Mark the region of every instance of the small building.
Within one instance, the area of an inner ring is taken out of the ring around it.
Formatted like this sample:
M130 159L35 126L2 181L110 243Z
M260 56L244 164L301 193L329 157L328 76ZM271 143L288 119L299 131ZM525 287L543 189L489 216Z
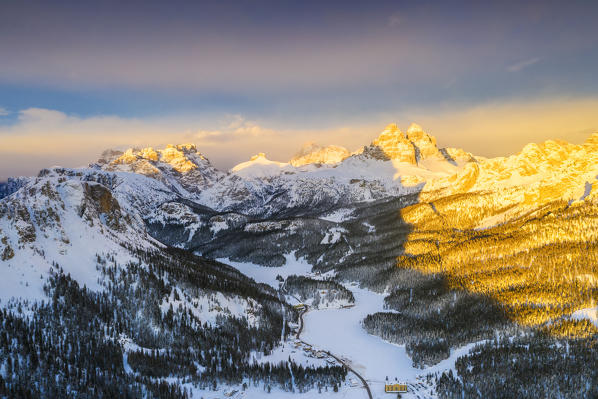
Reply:
M388 393L403 393L407 392L407 385L402 383L397 383L393 384L385 384L385 392Z

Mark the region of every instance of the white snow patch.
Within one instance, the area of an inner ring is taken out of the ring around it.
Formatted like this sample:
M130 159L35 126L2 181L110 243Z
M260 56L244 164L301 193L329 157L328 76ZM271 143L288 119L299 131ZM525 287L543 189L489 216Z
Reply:
M278 267L267 267L258 265L248 262L236 262L225 259L216 259L221 262L225 263L234 267L242 273L252 278L257 282L267 284L277 289L279 284L275 277L279 275L285 279L291 275L305 275L311 272L312 266L304 259L295 259L294 251L289 254L284 255L286 259L285 265Z
M340 223L347 220L350 220L354 209L346 208L341 208L321 216L318 218L320 219L332 222Z
M288 163L284 163L268 160L263 152L252 157L251 160L239 164L232 168L231 172L246 179L254 179L267 178L279 175L284 172L291 172L296 169Z
M246 318L250 327L258 327L258 320L255 315L261 306L254 300L250 298L249 300L236 296L226 296L220 292L208 293L202 296L188 298L177 288L179 300L174 298L174 290L165 301L160 304L161 311L164 315L168 311L171 305L175 311L181 306L185 311L190 310L195 317L199 319L202 323L207 323L213 326L217 325L217 316L225 317Z
M375 233L376 231L376 227L366 222L364 222L363 225L368 228L368 233Z
M220 220L211 222L210 229L213 234L217 234L220 231L228 229L228 225L226 221L218 221Z
M577 320L581 320L586 319L593 323L597 328L598 326L598 305L597 307L591 308L586 308L578 310L572 313L571 318L572 319Z
M414 380L417 375L421 374L422 370L412 367L412 362L407 354L404 346L395 345L367 333L363 328L361 322L368 314L383 311L384 295L351 285L346 287L351 290L355 297L355 307L343 309L327 309L307 312L304 317L305 325L302 339L346 359L351 366L372 384L373 392L383 392L383 387L386 375L393 380L397 377L400 381L407 380Z
M342 233L347 233L347 230L343 228L339 227L333 227L326 232L325 235L321 241L320 244L333 244L339 242L342 236Z

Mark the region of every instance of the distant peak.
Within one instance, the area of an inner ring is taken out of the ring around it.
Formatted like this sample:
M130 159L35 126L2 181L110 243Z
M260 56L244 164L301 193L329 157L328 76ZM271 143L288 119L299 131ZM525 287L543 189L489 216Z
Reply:
M304 143L299 151L295 154L293 158L298 158L312 153L321 149L322 149L322 147L313 141L309 141Z
M372 143L379 155L373 155L377 157L382 156L396 161L417 164L419 160L431 157L443 158L437 146L436 138L426 133L420 125L412 123L407 130L407 135L403 134L395 123L390 123Z
M175 145L169 144L165 147L168 148L174 148L180 151L187 153L197 153L197 148L195 144L191 143L185 143L183 144L179 144Z
M265 153L261 152L256 155L252 156L250 159L250 161L254 161L260 159L267 159Z
M413 143L420 150L424 152L424 157L432 155L438 153L436 138L432 136L425 132L421 126L413 122L409 127L407 131L407 139Z
M290 160L290 164L297 167L309 164L335 164L340 162L347 158L351 155L347 149L341 146L331 145L323 147L313 142L306 142L297 154Z
M381 134L382 136L383 134L390 135L402 135L402 132L396 123L391 123L387 125Z
M591 134L585 142L584 145L589 146L598 146L598 132L594 132L596 133Z
M146 174L155 174L159 173L155 166L156 163L167 164L179 173L186 173L197 169L200 164L209 165L209 161L204 156L198 152L195 144L189 143L183 144L168 144L162 149L157 150L152 147L148 147L140 149L136 148L130 148L123 152L109 150L104 152L99 162L101 164L111 164L115 169L117 165L132 165L133 171L144 170Z
M388 158L402 162L406 162L414 164L416 163L415 152L413 145L412 145L394 122L388 125L372 143L372 145L382 151L383 155Z
M407 134L410 134L423 132L423 130L421 126L415 123L411 123L407 130Z

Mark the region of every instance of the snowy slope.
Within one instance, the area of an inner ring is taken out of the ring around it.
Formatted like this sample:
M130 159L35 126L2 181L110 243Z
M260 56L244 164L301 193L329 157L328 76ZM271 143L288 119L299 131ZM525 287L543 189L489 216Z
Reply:
M273 161L267 159L265 153L260 153L250 158L250 160L239 164L232 168L231 171L235 176L239 176L245 179L261 179L276 176L286 172L292 173L294 169L290 164Z
M108 188L96 182L69 178L50 173L37 178L0 202L0 251L3 255L0 261L3 279L0 283L0 300L5 301L12 297L39 299L44 297L43 287L51 269L60 267L78 281L92 289L100 289L96 267L96 255L115 255L124 262L131 257L120 245L121 241L140 246L156 246L156 241L145 235L142 222L123 210Z

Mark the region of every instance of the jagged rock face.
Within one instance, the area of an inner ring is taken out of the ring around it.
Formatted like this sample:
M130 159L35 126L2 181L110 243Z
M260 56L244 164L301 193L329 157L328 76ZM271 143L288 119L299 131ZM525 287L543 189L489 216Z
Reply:
M309 164L335 164L340 162L349 157L350 153L346 148L334 145L330 145L325 147L320 146L312 142L310 142L305 144L297 154L296 153L289 163L294 166L297 167Z
M186 191L190 193L196 193L209 186L222 177L223 173L214 168L208 160L199 152L194 144L181 144L179 145L167 145L165 149L155 150L151 147L140 149L128 149L124 153L112 150L105 151L97 162L98 166L107 171L126 171L140 174L160 180L170 186L173 190L182 194Z
M107 226L115 230L123 231L123 224L127 220L123 217L119 203L112 195L111 191L103 185L85 182L82 185L84 192L83 200L81 206L81 216L84 216L89 220L96 218L103 220Z
M148 239L142 220L135 221L126 214L108 187L85 179L87 175L79 170L66 175L52 170L45 170L39 177L33 178L16 192L0 201L0 270L5 280L0 294L3 298L17 295L34 298L44 298L44 278L57 265L77 278L85 279L85 284L96 284L96 278L88 278L90 273L95 275L95 258L97 254L109 251L120 251L122 242L131 245L147 243Z
M416 150L412 142L408 140L406 136L401 131L396 124L389 124L381 134L372 142L372 146L374 146L389 159L414 164L417 162L416 155ZM375 150L372 150L372 154L375 154Z
M429 158L434 156L439 157L440 153L435 138L424 132L420 125L413 123L408 127L406 138L412 143L416 150L416 156L417 160Z
M0 239L0 260L5 261L7 261L13 258L15 254L13 248L9 245L7 236L2 235Z
M364 148L362 154L368 157L381 160L389 160L417 165L422 161L428 159L436 159L442 161L446 161L454 165L460 163L475 161L475 158L470 154L460 149L450 148L438 149L436 138L428 134L419 125L412 123L409 127L406 135L402 133L396 124L390 124L385 129L372 143L369 147Z
M17 191L21 187L25 185L30 179L26 177L18 177L16 178L8 178L6 182L0 182L0 199L1 199Z
M478 162L478 159L471 154L472 153L467 152L462 149L448 147L440 149L440 152L444 158L448 161L452 163L461 162Z

